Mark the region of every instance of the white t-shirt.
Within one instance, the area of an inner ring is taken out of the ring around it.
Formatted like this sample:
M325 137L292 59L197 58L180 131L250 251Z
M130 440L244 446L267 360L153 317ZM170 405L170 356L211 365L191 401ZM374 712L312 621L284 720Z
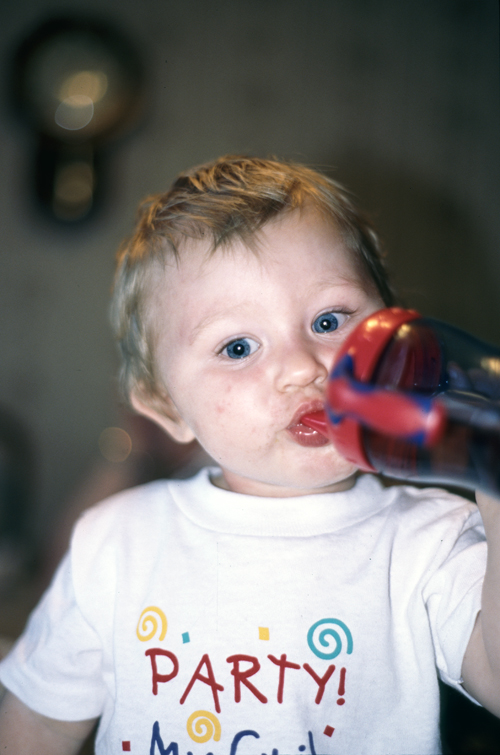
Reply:
M99 755L127 752L155 755L223 755L432 754L440 753L437 669L445 682L459 688L463 655L479 608L486 549L480 516L475 506L442 490L399 487L384 489L376 478L365 474L350 491L290 498L251 497L220 490L211 484L208 469L188 481L159 481L120 494L87 511L76 526L70 550L19 642L0 668L0 680L32 709L55 719L76 720L102 716L95 750Z

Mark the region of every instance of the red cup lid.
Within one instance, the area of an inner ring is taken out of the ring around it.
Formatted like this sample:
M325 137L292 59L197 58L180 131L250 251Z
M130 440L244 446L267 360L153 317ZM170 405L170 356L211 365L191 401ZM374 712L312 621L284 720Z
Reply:
M418 312L397 307L392 307L380 310L374 313L361 322L356 329L351 332L342 345L336 357L336 365L347 355L351 356L353 367L353 377L357 380L366 382L370 381L385 349L395 333L402 325L421 317ZM376 471L369 462L365 453L362 435L362 427L359 422L346 416L329 428L329 434L336 447L343 456L364 471Z

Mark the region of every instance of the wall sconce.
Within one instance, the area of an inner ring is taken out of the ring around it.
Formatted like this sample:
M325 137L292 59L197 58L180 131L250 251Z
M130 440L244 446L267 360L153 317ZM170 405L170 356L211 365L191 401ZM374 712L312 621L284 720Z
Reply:
M106 24L85 18L62 17L45 22L23 41L14 55L12 79L12 98L16 111L36 133L37 150L34 168L35 191L39 203L55 219L67 223L83 220L94 210L101 195L103 150L108 144L131 129L142 109L143 73L139 58L128 40Z

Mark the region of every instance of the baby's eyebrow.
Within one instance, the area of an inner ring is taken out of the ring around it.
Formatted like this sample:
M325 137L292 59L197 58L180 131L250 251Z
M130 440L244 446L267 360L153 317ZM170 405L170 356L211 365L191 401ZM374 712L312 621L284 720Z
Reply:
M247 307L249 314L255 313L255 301L248 300L241 302L229 307L219 309L203 318L191 331L188 341L189 345L193 345L197 338L209 327L218 322L237 314L244 314ZM331 279L328 278L318 283L309 291L305 291L306 298L322 292L329 289L333 291L336 289L342 289L347 285L354 287L360 290L364 290L362 282L355 276L342 275L337 274Z
M188 342L191 346L201 334L209 327L218 321L239 313L247 307L253 304L249 301L247 302L241 302L231 307L220 309L214 312L201 320L199 324L195 326L191 332Z
M328 277L314 287L313 293L321 292L327 289L332 289L343 288L346 284L363 290L363 286L358 276L354 275L353 276L336 274L335 278L329 279Z

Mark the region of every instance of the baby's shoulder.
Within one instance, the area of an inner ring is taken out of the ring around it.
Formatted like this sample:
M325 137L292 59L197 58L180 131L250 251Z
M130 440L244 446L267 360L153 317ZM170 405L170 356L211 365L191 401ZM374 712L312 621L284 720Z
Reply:
M164 512L172 502L169 488L171 481L163 479L123 490L103 500L84 511L77 522L76 529L81 529L126 526L133 526L138 522L150 517L155 513L159 515Z
M394 504L409 508L426 506L427 507L446 510L472 510L476 508L474 503L460 495L443 488L420 485L420 486L399 483L393 484L389 483L385 488L383 494L390 496L393 500Z
M153 549L158 548L175 530L179 512L172 494L172 480L159 480L122 491L87 509L80 517L73 530L70 548L73 564L100 563L114 561L124 553L146 554Z
M392 517L416 528L427 526L442 527L446 529L451 527L460 531L464 528L477 526L481 521L476 504L460 495L441 488L397 484L388 486L382 494L390 504L388 508Z
M89 606L92 600L88 593L88 585L93 585L93 591L103 582L102 589L110 590L110 586L116 586L124 576L142 570L151 571L153 562L160 552L168 549L179 528L175 521L178 514L170 489L171 480L159 480L143 485L125 490L110 497L85 511L75 525L70 543L70 560L72 577L75 593L82 604ZM102 581L102 575L106 575L106 579Z

